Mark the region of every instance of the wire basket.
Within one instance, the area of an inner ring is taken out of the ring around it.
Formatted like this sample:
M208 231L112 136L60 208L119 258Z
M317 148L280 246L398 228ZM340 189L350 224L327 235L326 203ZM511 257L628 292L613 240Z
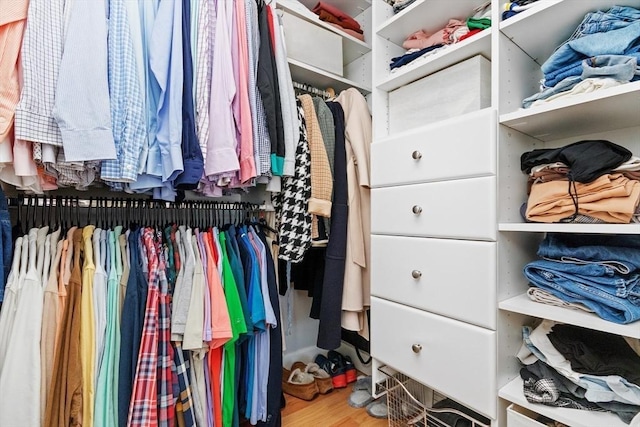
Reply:
M491 421L483 422L459 410L450 408L432 408L434 404L445 399L445 397L406 375L399 373L389 373L382 367L378 369L388 378L380 385L382 392L386 392L387 398L389 427L453 427L442 419L444 414L454 414L462 417L469 421L468 427L489 427Z

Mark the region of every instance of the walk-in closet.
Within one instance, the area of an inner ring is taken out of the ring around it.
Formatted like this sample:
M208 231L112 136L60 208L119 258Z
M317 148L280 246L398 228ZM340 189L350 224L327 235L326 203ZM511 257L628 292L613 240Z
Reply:
M640 0L0 0L0 427L251 427L406 427L640 427Z

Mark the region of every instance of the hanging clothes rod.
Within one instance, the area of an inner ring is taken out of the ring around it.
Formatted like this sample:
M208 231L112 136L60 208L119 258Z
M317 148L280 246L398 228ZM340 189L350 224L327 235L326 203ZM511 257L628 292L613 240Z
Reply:
M272 206L265 204L258 204L246 202L236 202L205 200L188 200L177 202L170 202L136 198L115 198L99 197L86 199L82 198L66 196L41 196L31 196L8 197L7 202L9 207L27 206L34 207L53 207L58 206L82 208L92 208L96 207L107 208L111 208L122 207L128 204L133 206L163 208L172 209L179 208L202 209L235 210L242 209L252 211L268 211L273 210Z
M333 88L321 89L311 85L294 81L292 82L296 92L307 93L305 94L320 96L326 99L335 97L335 92Z

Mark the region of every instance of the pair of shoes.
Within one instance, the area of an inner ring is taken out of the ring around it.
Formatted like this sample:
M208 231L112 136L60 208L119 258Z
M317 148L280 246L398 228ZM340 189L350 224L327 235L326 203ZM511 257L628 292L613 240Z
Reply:
M298 398L309 401L315 398L318 394L319 390L313 375L302 371L298 368L291 371L283 368L282 379L282 388L283 392Z
M357 379L357 371L350 357L344 355L334 350L332 350L327 353L327 358L333 363L339 366L344 368L347 383L354 383Z
M330 374L320 367L317 363L313 362L306 364L302 361L298 361L293 364L291 368L292 370L299 369L304 372L312 375L316 381L318 389L320 394L326 394L332 391L333 387L332 380Z
M330 360L322 354L318 354L315 358L314 361L320 368L329 373L332 383L333 388L345 388L347 385L346 375L345 371L344 366L339 365Z
M348 400L349 405L355 408L361 408L366 406L374 400L372 394L372 380L371 376L366 376L358 379L355 383L353 387L353 391L350 396Z

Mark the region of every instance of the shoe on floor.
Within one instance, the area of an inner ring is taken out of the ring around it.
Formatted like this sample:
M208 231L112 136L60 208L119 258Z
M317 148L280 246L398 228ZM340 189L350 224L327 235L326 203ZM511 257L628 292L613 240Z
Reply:
M373 401L366 406L366 411L371 417L385 419L383 418L388 418L388 408L386 395L385 395Z
M343 388L347 386L346 374L343 366L340 366L334 363L321 354L318 354L315 359L315 363L319 365L320 368L329 373L330 377L331 376L333 388Z
M299 369L294 369L291 371L283 368L282 381L282 386L283 392L298 398L309 401L315 398L319 392L315 379L311 374L303 372Z
M333 383L330 374L320 367L317 363L313 362L306 364L301 361L297 361L292 365L291 370L298 369L302 371L312 375L316 382L320 394L327 394L333 390Z
M346 376L347 383L354 383L357 379L357 371L350 357L342 354L334 350L332 350L327 353L327 358L333 363L343 368Z

